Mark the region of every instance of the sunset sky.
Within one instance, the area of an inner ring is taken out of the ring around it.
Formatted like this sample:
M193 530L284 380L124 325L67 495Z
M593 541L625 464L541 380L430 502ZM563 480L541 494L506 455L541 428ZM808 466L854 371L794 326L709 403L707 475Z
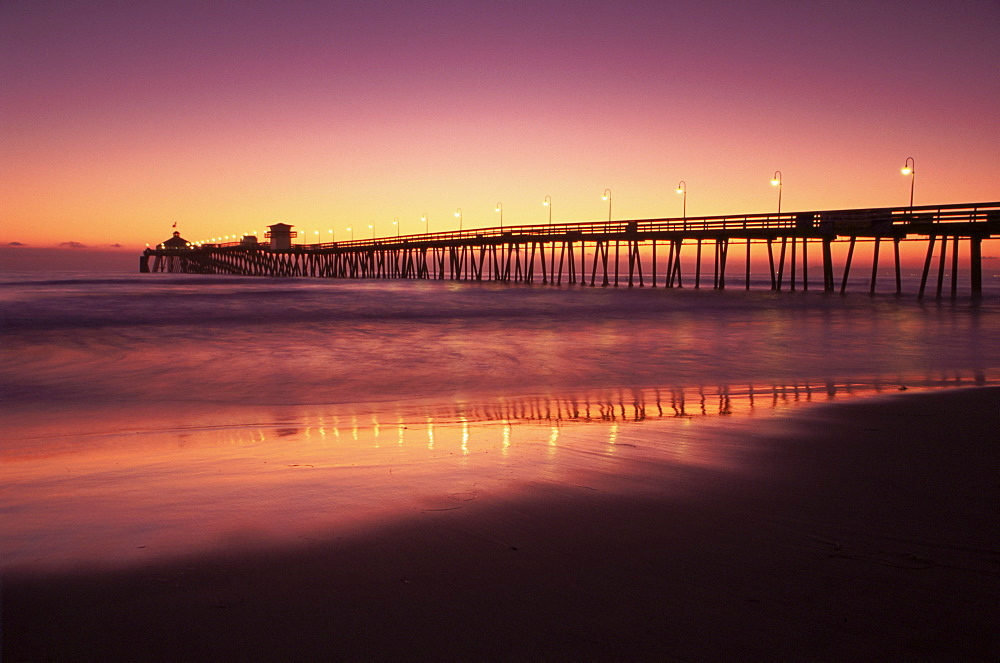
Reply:
M772 174L782 171L784 211L907 205L911 181L899 172L906 157L914 156L916 205L1000 200L1000 4L995 0L848 2L614 2L532 1L213 2L6 0L0 4L0 220L1 244L140 247L169 237L173 222L190 241L263 229L279 221L343 240L348 225L393 235L396 216L404 234L423 231L426 212L431 231L457 228L454 212L461 206L465 228L497 225L496 202L503 202L505 224L545 223L544 196L551 196L557 223L607 218L603 189L610 188L615 219L681 216L678 180L688 183L688 216L771 211L777 206Z

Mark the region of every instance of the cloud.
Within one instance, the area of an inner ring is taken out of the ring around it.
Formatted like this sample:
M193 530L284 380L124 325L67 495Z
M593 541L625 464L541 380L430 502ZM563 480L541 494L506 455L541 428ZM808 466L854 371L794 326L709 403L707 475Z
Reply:
M60 247L70 248L77 249L82 248L86 248L86 245L79 242L73 241L66 241L68 242L63 242L58 245Z
M5 244L4 245L4 246L13 247L28 246L25 244L20 242L14 241L12 241Z
M108 245L112 248L122 248L122 244L118 243L113 243L115 244Z

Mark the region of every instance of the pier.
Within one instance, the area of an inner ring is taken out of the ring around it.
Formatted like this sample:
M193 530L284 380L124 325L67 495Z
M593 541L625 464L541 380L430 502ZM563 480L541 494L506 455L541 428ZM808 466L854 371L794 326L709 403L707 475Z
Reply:
M970 293L982 295L982 240L1000 236L1000 202L930 206L839 210L508 226L313 244L291 244L295 234L287 224L273 225L266 244L250 236L239 242L195 245L170 240L140 255L140 271L345 279L419 279L508 282L597 287L683 287L725 289L737 274L743 288L752 288L751 272L765 288L777 291L821 287L824 292L846 292L858 244L871 243L869 291L874 294L881 261L893 267L895 292L902 295L900 243L921 242L926 245L918 297L923 298L930 288L937 297L957 295L963 252ZM810 265L818 250L820 260Z

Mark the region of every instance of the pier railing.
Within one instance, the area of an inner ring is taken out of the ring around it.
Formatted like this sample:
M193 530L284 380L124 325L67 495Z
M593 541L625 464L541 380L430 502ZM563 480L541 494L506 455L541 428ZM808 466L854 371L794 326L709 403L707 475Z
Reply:
M628 233L681 233L800 230L812 230L818 234L829 233L841 236L865 236L884 235L892 229L908 234L931 234L936 231L946 234L952 224L983 224L983 229L993 227L991 235L1000 234L1000 201L974 204L933 205L897 208L869 208L786 212L781 214L771 213L690 217L674 217L505 226L345 240L329 242L295 244L290 250L322 250L407 244L486 240L501 240L512 237L562 236L575 233L591 236L604 234L621 235ZM199 245L220 248L245 246L240 241Z

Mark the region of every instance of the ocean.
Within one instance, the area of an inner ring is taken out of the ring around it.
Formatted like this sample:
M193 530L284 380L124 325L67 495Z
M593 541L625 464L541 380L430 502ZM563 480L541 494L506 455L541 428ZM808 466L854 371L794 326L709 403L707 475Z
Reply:
M627 469L638 461L731 470L748 458L741 435L810 405L908 390L1000 385L1000 285L991 275L982 300L898 297L888 294L672 289L585 288L442 282L347 281L159 274L0 272L2 441L0 445L0 554L4 567L33 569L129 564L229 547L343 534L437 510L457 509L484 490L518 490L538 482L596 486L603 490L642 490ZM915 276L910 274L903 291L916 292Z

